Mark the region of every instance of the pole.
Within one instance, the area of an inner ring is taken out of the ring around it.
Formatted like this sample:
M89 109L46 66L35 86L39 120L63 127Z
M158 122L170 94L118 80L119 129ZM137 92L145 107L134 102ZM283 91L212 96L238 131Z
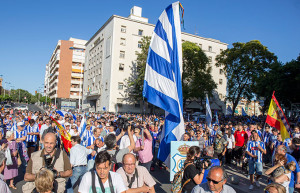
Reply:
M81 106L81 100L80 102L81 96L81 78L82 70L80 70L81 74L80 75L80 85L79 98L78 111L79 112L80 112ZM82 66L82 65L81 64L81 66Z
M5 89L6 85L5 87L6 83L4 81L4 99L5 97Z
M20 102L20 88L19 90L19 104Z

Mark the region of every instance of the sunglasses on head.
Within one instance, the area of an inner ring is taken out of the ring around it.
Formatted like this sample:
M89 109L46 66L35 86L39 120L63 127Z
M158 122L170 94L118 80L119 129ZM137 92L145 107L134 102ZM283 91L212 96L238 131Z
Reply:
M223 179L220 181L216 181L211 179L207 177L206 178L209 183L210 181L214 183L212 184L217 184L223 181L225 179Z

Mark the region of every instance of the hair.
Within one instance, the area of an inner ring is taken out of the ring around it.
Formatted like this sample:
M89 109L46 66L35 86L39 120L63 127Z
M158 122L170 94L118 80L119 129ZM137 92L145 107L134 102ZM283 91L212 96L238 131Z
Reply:
M228 135L227 133L228 137L229 139L232 135L232 130L231 129L227 129L228 133Z
M78 144L82 143L81 142L81 138L78 136L72 136L71 139L72 140Z
M214 154L214 150L212 146L208 146L204 148L206 149L203 150L203 154L206 155L211 156L211 158Z
M108 161L109 161L109 165L110 165L112 161L111 156L106 150L104 150L100 152L96 155L95 161L95 165L100 165L98 164L104 163Z
M288 169L291 171L295 171L296 167L296 163L293 161L292 161L288 163L286 167Z
M274 158L276 159L274 160L283 161L285 166L287 163L287 157L286 159L285 155L282 155L277 153L277 155L276 153Z
M281 150L285 152L286 154L287 152L287 147L285 146L281 146Z
M29 124L35 123L35 120L34 119L30 119L29 122Z
M136 157L137 156L135 156L131 153L127 153L126 155L125 153L122 159L122 163L124 163L124 160L127 155L131 155L135 158L135 162L137 160Z
M108 150L113 149L115 146L117 141L116 140L116 136L114 134L110 134L106 136L104 141L106 146Z
M97 127L93 130L93 134L97 133L97 130L101 128Z
M270 189L271 187L275 188L278 192L279 193L287 193L285 187L283 185L276 183L272 183L270 184L264 189L265 191Z
M191 146L188 151L187 155L187 159L191 160L193 157L200 153L200 147L198 146Z
M227 178L227 174L223 166L213 166L209 171L207 175L209 176L210 175L212 171L220 169L222 170L222 180L228 179Z
M36 175L35 183L36 189L37 191L41 193L49 191L51 191L53 188L54 177L53 172L45 168L42 168Z

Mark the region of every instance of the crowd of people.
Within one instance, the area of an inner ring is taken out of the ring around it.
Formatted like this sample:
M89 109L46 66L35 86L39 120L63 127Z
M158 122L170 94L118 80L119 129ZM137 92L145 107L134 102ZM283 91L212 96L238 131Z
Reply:
M39 112L6 110L2 109L0 117L0 172L4 173L0 181L0 191L7 192L17 188L14 183L14 179L23 171L25 183L22 188L22 192L68 192L72 193L78 185L78 192L110 192L155 192L155 182L150 172L156 170L165 170L166 165L157 158L164 121L163 117L155 115L96 113L67 113L63 115L56 112ZM182 141L198 141L200 145L190 147L185 162L181 188L183 192L235 192L233 188L227 185L227 175L223 165L235 165L250 176L249 189L253 190L255 186L260 187L259 179L263 173L263 166L269 163L269 169L264 172L268 175L271 189L278 186L271 186L272 182L284 187L285 191L292 193L295 188L300 188L300 171L298 163L300 156L299 150L300 144L300 133L298 125L293 126L291 138L283 140L279 131L264 124L264 117L230 117L220 116L217 123L210 128L203 119L191 121L186 116L185 127L185 132L182 137ZM72 146L70 149L65 148L57 122L69 133Z

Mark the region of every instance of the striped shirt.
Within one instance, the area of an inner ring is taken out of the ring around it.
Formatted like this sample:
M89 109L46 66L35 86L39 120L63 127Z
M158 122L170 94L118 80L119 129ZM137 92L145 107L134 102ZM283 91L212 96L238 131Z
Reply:
M85 144L88 138L89 139L93 134L92 130L85 130L82 136L82 138L83 144L81 145L87 146Z
M215 137L216 139L217 131L219 130L215 130L213 129L210 134L211 134L209 137L209 145L212 145L214 141Z
M269 132L264 131L263 134L263 141L266 145L268 143L270 139L271 133Z
M94 142L96 139L94 135L92 135L92 136L88 138L85 144L85 147L88 147L94 144ZM95 155L93 158L90 153L87 158L88 160L95 159ZM102 138L102 142L103 141L105 140L100 136L97 138Z
M249 141L247 144L247 146L246 151L250 152L253 155L257 156L257 159L256 159L252 157L250 157L250 160L257 162L263 163L262 162L262 152L258 149L258 145L260 145L265 151L265 146L264 142L260 141Z
M26 132L29 133L37 133L39 132L38 127L38 125L36 124L32 125L34 126L27 125L24 130L28 131ZM37 140L37 135L27 135L26 142L36 142Z

